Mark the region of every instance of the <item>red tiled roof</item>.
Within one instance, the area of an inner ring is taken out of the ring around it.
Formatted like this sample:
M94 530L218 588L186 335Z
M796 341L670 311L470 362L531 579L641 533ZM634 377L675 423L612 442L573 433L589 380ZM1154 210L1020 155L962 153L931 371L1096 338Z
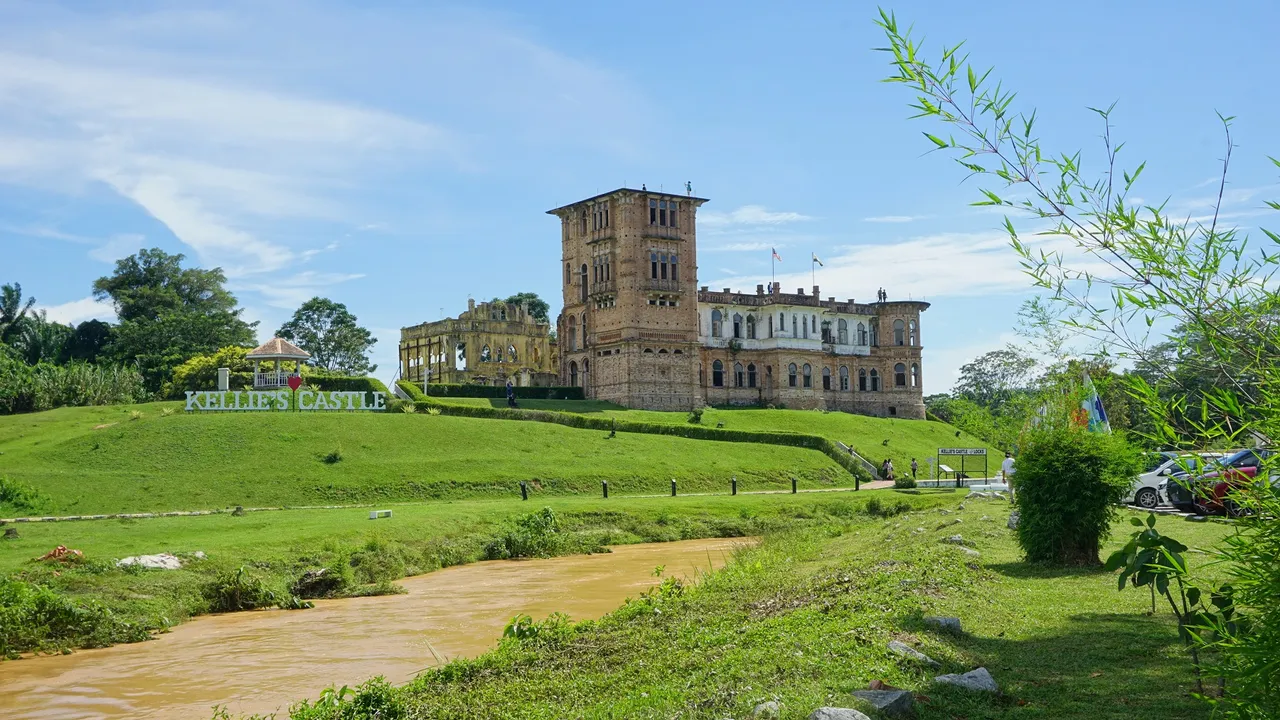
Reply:
M247 358L290 358L307 359L311 357L309 353L280 338L273 338L247 354Z

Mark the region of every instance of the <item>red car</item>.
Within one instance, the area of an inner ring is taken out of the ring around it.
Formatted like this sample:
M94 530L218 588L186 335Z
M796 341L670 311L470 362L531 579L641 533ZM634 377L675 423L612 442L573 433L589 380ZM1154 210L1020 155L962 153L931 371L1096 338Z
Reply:
M1239 514L1239 509L1229 496L1231 492L1253 480L1257 475L1265 460L1273 454L1268 450L1242 450L1216 463L1214 471L1205 473L1182 482L1169 482L1166 492L1170 502L1181 510L1195 512L1199 514L1225 514L1234 516Z

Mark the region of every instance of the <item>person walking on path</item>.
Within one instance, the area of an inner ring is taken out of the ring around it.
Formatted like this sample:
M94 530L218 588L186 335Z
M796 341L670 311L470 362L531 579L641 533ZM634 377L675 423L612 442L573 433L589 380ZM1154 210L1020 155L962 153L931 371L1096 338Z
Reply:
M883 473L886 480L892 481L894 480L893 465L891 459L886 458L883 464Z
M1002 463L1001 469L1003 478L1008 486L1011 500L1015 494L1013 479L1015 472L1015 462L1011 453L1006 451L1004 460Z
M917 479L918 468L918 464L915 458L913 457L910 463L910 467L912 478L913 480Z

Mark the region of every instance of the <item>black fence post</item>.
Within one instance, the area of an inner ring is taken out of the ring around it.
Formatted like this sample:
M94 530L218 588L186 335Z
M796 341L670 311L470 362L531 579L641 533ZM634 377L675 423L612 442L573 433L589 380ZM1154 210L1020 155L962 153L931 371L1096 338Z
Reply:
M602 480L602 497L606 500L608 497L608 485L607 480Z
M671 496L676 498L677 492L676 480L673 478L671 481Z
M520 481L520 488L523 502L528 500L528 494L527 485L525 481Z
M791 489L792 494L797 494L797 479L794 477L792 477L792 491Z
M736 496L737 492L737 483L736 476L733 476L731 482L731 495Z

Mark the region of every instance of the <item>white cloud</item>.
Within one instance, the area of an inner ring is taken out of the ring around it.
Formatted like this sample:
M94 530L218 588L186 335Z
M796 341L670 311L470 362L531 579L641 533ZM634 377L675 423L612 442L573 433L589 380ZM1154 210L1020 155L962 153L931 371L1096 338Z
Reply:
M882 223L906 223L925 218L926 216L889 215L888 215L884 216L878 216L863 218L863 222Z
M772 248L780 248L786 246L781 244L773 245L766 242L745 242L741 243L732 243L721 245L710 245L698 248L701 253L713 252L761 252L768 251Z
M780 225L810 220L813 218L794 212L780 212L770 211L759 205L746 205L726 213L708 212L699 213L698 222L704 226L713 228L733 226L739 226Z
M273 279L267 282L237 283L231 286L233 290L248 290L259 293L269 306L292 311L313 297L331 295L331 288L335 285L366 277L362 274L305 271L288 277Z
M144 246L146 240L145 236L137 234L122 234L113 237L104 243L99 245L89 252L90 257L101 262L114 264L118 260L126 257L135 253Z
M82 299L51 306L36 305L36 310L45 312L48 320L66 324L78 324L84 321L94 319L111 322L115 321L116 317L114 309L109 302L99 301L90 296Z

